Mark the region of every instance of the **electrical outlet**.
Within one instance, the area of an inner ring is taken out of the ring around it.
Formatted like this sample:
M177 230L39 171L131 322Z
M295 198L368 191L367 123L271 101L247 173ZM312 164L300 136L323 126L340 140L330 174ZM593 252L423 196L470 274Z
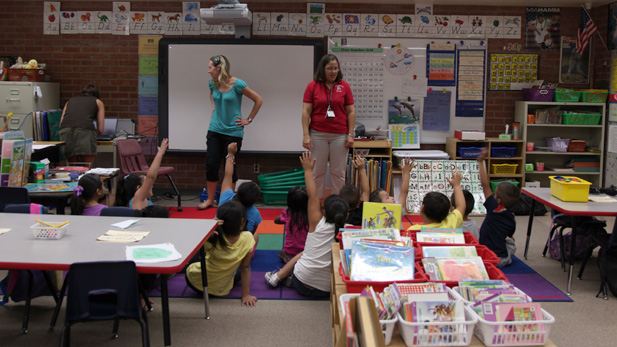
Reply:
M259 165L260 164L256 163L254 165L254 173L259 173Z

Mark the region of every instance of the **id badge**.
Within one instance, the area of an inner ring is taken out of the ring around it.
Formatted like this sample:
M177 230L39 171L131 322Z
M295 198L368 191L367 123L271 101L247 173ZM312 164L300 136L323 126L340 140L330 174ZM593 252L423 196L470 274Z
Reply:
M326 117L329 118L333 118L335 117L335 113L331 110L327 110Z

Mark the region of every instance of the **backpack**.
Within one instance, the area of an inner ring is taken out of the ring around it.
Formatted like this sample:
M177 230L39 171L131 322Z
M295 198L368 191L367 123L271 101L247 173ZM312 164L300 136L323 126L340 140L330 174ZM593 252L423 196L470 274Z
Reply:
M516 215L521 216L525 216L530 215L531 210L531 206L533 199L525 194L521 194L519 199L516 204L508 209ZM548 212L544 204L541 203L537 201L534 210L534 216L543 216Z
M584 258L588 250L589 246L595 242L593 235L599 235L606 234L605 228L606 226L606 222L590 217L576 217L579 218L577 229L577 235L575 243L575 250L574 259L577 260ZM553 237L549 243L549 255L554 259L561 260L560 239L558 230L555 230ZM564 259L569 262L571 238L572 234L571 231L563 234L564 244ZM572 218L569 216L557 217L560 218ZM569 220L566 224L570 224Z

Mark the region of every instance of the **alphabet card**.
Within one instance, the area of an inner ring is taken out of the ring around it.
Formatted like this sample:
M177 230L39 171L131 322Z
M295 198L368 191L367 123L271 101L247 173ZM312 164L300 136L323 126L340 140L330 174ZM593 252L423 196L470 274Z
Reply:
M338 13L329 13L325 15L325 19L324 26L325 30L324 32L326 36L334 36L342 34L343 22L343 18L342 14Z
M132 34L148 34L147 12L143 11L131 11L129 18L129 32Z
M44 35L60 35L60 2L45 2L44 7Z
M75 34L79 33L78 25L77 21L76 12L66 11L62 11L61 16L61 33L64 34Z
M392 37L396 36L396 14L378 14L378 25L379 27L378 32L378 36L383 37Z
M472 193L475 200L474 208L471 213L474 214L485 214L486 211L483 204L485 200L480 179L479 168L477 161L467 160L415 160L416 167L412 169L409 179L409 190L407 196L406 203L407 211L411 213L419 213L421 208L423 199L426 194L434 191L443 193L450 199L453 192L452 187L445 177L451 178L453 170L458 170L463 176L461 183L461 188Z
M148 34L165 34L164 17L166 13L165 12L153 11L155 12L150 11L147 16L148 24Z
M130 6L130 2L114 2L113 4L112 35L129 35L129 22Z
M324 37L324 29L325 15L319 14L307 13L306 37Z
M183 17L182 26L182 31L183 35L200 35L200 15L199 2L183 2L183 8L182 19Z
M377 36L379 29L378 18L378 14L362 14L361 17L360 32L362 36Z
M176 35L182 35L183 31L182 30L182 13L178 13L176 12L172 13L166 12L165 15L165 24L164 22L165 29L165 33L171 35L175 34Z
M289 21L289 36L306 36L307 24L307 14L303 13L291 13Z
M271 13L272 24L271 25L271 35L288 35L289 27L289 13Z
M271 13L259 12L254 12L253 15L252 27L253 31L253 35L270 35L271 31L271 24L270 26L271 18Z
M97 11L96 15L96 19L94 19L95 25L96 23L96 28L95 32L98 34L111 34L111 22L110 18L112 17L112 12L110 11Z
M343 33L350 36L359 36L360 34L360 24L361 16L358 14L344 14L343 16L344 22L343 29Z
M78 32L84 34L92 34L96 33L96 27L94 21L92 20L93 14L89 11L78 11L77 14Z
M416 17L412 14L397 14L396 17L396 37L411 37L415 35L416 29Z

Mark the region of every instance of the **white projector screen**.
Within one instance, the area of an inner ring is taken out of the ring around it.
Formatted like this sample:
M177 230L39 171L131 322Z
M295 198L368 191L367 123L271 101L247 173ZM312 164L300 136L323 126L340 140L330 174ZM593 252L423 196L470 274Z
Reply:
M263 105L253 122L245 127L242 152L303 152L301 116L303 94L308 83L312 80L316 66L324 51L322 40L239 40L191 39L181 38L179 39L162 39L159 44L159 138L169 137L169 151L188 152L201 152L206 150L206 136L212 113L212 106L210 102L208 83L210 76L207 71L209 58L216 55L224 55L230 60L231 74L245 81L247 85L263 98ZM247 118L254 104L250 99L244 97L242 103L242 117Z

